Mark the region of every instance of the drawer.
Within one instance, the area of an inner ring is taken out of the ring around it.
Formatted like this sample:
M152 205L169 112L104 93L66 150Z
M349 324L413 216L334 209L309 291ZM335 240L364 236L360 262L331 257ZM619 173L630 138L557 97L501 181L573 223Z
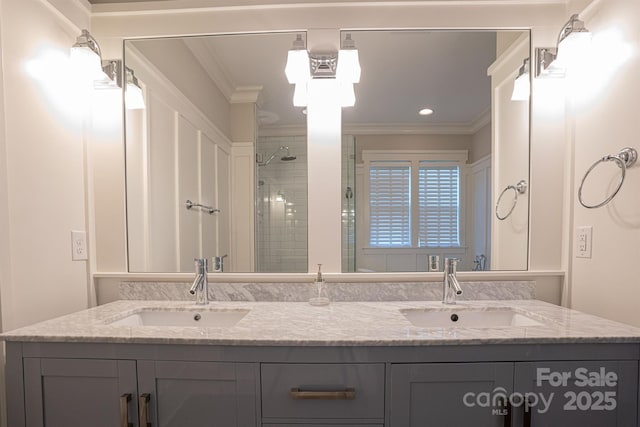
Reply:
M385 369L384 364L261 364L262 415L266 418L304 418L327 419L371 419L384 417L384 397Z

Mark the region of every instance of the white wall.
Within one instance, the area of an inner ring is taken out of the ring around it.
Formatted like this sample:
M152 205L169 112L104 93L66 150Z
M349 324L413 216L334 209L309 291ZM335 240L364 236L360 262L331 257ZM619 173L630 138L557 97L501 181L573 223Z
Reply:
M38 0L2 0L1 30L3 72L4 130L0 138L0 157L5 173L0 173L0 205L3 216L0 288L2 295L2 327L7 330L88 307L87 262L71 260L70 230L86 230L85 200L85 142L83 136L84 116L81 111L90 110L91 105L81 104L81 108L75 110L68 86L74 83L52 73L38 73L43 65L54 66L52 55L57 54L64 59L79 32L78 28L63 18L51 7Z
M228 225L232 214L227 190L230 186L229 177L231 142L198 106L167 78L167 65L161 61L152 62L138 50L132 49L127 56L127 65L134 70L139 80L145 87L146 110L127 110L127 158L128 220L132 233L128 246L130 272L193 272L193 259L197 257L210 258L229 253L230 229ZM212 207L221 210L212 214L201 208L186 209L186 200ZM97 229L104 229L103 223Z
M524 59L529 56L529 36L523 35L493 63L488 72L491 77L492 105L492 188L492 202L491 269L502 270L526 270L528 265L529 200L528 193L518 194L508 186L513 187L523 179L529 185L529 131L529 103L525 101L512 101L511 97L515 79Z
M572 92L568 97L568 104L573 116L570 140L575 152L571 201L573 212L571 217L572 245L570 252L571 279L570 300L571 306L577 309L639 326L638 303L640 299L640 265L638 261L640 254L640 199L637 192L640 187L640 164L629 169L623 188L609 205L598 209L586 209L578 204L577 191L584 173L591 164L606 154L615 154L623 147L630 146L640 149L640 5L637 0L609 0L598 2L580 15L593 35L592 48L602 61L588 76L587 84L579 84L579 93ZM617 180L619 170L614 166L602 165L585 185L585 193L591 203L595 202L597 197L605 197ZM593 226L592 258L575 258L575 228L579 226Z

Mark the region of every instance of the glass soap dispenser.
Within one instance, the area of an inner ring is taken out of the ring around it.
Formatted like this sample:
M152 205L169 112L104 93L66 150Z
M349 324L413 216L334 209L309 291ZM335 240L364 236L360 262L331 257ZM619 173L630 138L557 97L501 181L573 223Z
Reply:
M326 287L326 283L323 278L321 270L321 265L323 264L318 264L318 271L312 288L310 297L308 301L310 305L317 306L327 306L330 302Z

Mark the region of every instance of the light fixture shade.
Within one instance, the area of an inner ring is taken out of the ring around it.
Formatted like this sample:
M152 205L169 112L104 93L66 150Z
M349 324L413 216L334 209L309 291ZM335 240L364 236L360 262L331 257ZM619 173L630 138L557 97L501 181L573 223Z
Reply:
M591 42L591 33L586 29L583 21L579 19L579 15L573 14L561 30L558 37L557 52L555 60L551 63L550 68L566 70L574 66L587 57Z
M128 83L125 89L125 100L126 108L131 110L134 109L145 109L145 104L143 94L141 88L135 85Z
M296 107L306 107L308 104L308 90L307 83L296 83L295 86L293 100L293 105Z
M574 66L587 57L590 49L592 36L590 32L584 31L580 32L572 32L558 43L558 51L556 60L552 64L553 67L560 67L566 69L568 69Z
M338 61L336 77L340 82L359 83L361 74L361 70L358 51L357 49L340 49L338 56Z
M355 92L353 83L338 81L339 87L340 105L343 107L353 107L356 101Z
M525 74L516 78L514 82L514 87L511 99L513 101L525 101L529 99L530 93L530 85L529 74Z
M103 73L100 49L97 43L87 30L83 29L80 36L77 37L76 42L71 48L70 54L70 58L72 65L82 78L90 81L95 80L102 80L108 78L104 72Z
M296 49L294 50L289 50L288 53L287 63L285 69L285 73L289 83L292 84L305 83L309 81L311 77L310 75L309 58L308 52L304 49Z
M524 101L529 99L530 95L530 71L529 58L525 59L523 64L520 68L517 76L514 82L514 86L511 99L513 101Z
M135 109L144 109L145 105L143 93L137 79L134 74L132 69L125 67L126 78L125 95L125 104L126 108L130 110Z

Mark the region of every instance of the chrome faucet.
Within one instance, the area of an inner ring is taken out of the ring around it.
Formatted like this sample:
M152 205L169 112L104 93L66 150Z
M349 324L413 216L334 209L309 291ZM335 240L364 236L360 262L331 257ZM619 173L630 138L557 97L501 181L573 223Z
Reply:
M458 258L445 258L444 268L443 291L443 304L447 304L451 305L456 303L456 296L461 295L463 292L456 277L457 266Z
M208 304L208 281L207 274L208 260L205 258L194 259L195 263L195 271L196 277L189 291L191 295L196 295L196 304L200 305L204 305Z

